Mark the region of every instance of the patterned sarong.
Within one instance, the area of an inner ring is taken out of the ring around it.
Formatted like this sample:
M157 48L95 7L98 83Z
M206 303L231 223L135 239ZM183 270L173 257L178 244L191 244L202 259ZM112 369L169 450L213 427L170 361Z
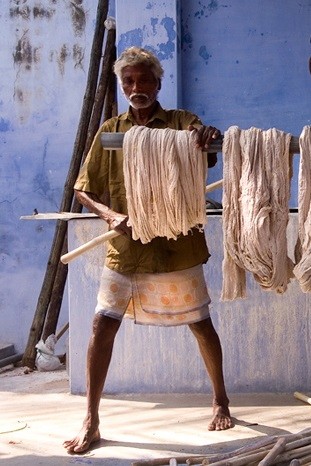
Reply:
M182 271L152 274L151 273L121 274L110 269L104 267L97 299L96 312L121 320L125 313L134 318L136 323L143 324L165 326L173 326L197 322L209 317L209 307L210 299L205 282L202 264Z

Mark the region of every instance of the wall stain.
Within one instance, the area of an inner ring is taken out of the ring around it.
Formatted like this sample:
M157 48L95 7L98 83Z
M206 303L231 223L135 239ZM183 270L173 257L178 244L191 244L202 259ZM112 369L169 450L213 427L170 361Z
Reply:
M204 59L206 64L208 64L208 62L211 56L208 52L205 45L204 45L199 48L199 56L203 58Z
M64 75L65 67L65 63L69 55L68 48L66 44L63 44L58 55L57 60L58 65L60 72L62 76Z
M31 16L31 10L29 6L27 5L20 6L18 5L15 7L11 7L9 11L10 17L13 18L20 17L25 20L29 20Z
M143 42L143 29L139 28L136 28L120 35L119 44L120 50L124 50L129 47L134 45L140 47L142 46Z
M175 22L172 18L168 17L166 17L162 19L161 24L165 29L166 30L168 39L166 43L163 43L159 44L159 48L160 52L159 56L160 60L164 60L167 59L172 58L174 50L175 50L175 45L174 40L176 39Z
M218 1L216 0L212 0L206 5L207 4L202 4L202 2L199 2L199 7L200 9L195 12L194 15L196 18L200 19L203 17L207 17L214 13L214 12L218 10Z
M44 144L43 151L42 159L42 163L41 167L38 167L38 173L34 176L33 181L33 188L34 192L41 193L43 196L51 201L51 203L54 203L53 194L50 183L48 174L47 173L46 162L49 143L49 140L47 139Z
M0 132L5 132L10 131L11 127L10 121L7 119L5 119L1 117L0 120Z
M153 31L154 35L156 32L156 26L158 23L158 18L151 18L151 24Z
M160 22L158 18L150 17L150 24L152 29L152 33L155 37L158 34L157 27L158 24L164 28L168 37L166 42L158 43L156 48L147 44L144 45L145 48L151 51L161 60L166 60L172 58L175 47L175 42L177 34L175 28L176 24L173 18L165 16ZM142 27L144 28L138 28L128 31L120 36L118 47L122 50L126 49L127 47L135 45L136 46L141 47L145 40L145 36L148 36L148 32L149 30L147 26Z
M41 18L51 19L55 13L55 9L47 9L43 7L37 6L36 5L33 9L33 16L35 19L38 18L43 19Z
M20 17L25 20L36 19L38 18L43 19L41 18L51 19L56 11L54 8L47 8L39 4L34 6L31 8L27 3L28 0L18 1L20 0L16 0L10 3L16 4L10 8L10 18L16 18Z
M24 65L26 70L30 70L31 68L31 64L33 60L33 49L30 43L30 41L28 37L28 30L26 30L22 36L17 42L13 56L14 64L19 65L23 64Z
M71 0L69 4L71 11L71 13L72 23L75 35L80 36L84 33L85 28L86 24L86 14L83 7L83 0Z
M77 44L74 44L73 47L73 58L75 63L74 66L76 68L84 69L83 64L84 56L85 56L84 52L84 48Z

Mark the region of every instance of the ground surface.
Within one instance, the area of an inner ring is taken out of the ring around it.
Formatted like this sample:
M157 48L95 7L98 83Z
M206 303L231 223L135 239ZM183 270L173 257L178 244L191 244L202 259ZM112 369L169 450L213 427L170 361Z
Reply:
M111 465L130 466L133 461L155 458L200 455L206 455L221 451L230 451L253 441L256 437L297 432L311 427L311 406L295 399L293 394L231 394L231 411L236 423L235 428L224 432L208 432L206 427L211 414L211 395L168 395L164 394L142 395L106 395L101 402L101 441L94 449L82 455L68 455L62 446L63 441L74 436L80 428L85 412L85 396L70 395L68 376L66 371L24 373L24 369L8 367L0 370L0 463L7 466L60 465Z

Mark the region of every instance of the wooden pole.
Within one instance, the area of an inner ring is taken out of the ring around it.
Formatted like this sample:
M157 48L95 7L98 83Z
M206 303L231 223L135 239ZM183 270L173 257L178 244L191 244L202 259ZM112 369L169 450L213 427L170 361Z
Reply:
M121 149L123 145L124 133L101 133L101 140L103 148L109 150L114 150ZM220 138L211 142L208 151L209 153L213 153L217 152L221 154L222 150L223 135ZM299 137L292 135L290 143L289 151L292 155L300 152L299 143Z
M86 90L84 96L80 119L73 150L73 153L64 189L60 210L65 212L70 211L74 193L73 187L79 171L87 138L87 134L95 96L102 53L103 42L105 30L103 25L108 13L109 0L99 0L93 42L91 50L90 61ZM53 291L53 287L67 230L67 223L58 220L56 227L50 254L47 265L46 271L33 320L31 326L28 340L22 361L22 365L34 368L36 354L35 347L41 336L48 307Z

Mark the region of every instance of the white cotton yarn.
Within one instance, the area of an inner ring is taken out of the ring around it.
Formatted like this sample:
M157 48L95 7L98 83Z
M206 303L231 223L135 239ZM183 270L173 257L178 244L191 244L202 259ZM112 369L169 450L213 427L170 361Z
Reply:
M224 177L223 188L223 219L224 249L222 299L229 300L246 297L246 286L245 271L250 271L263 289L284 293L292 276L293 264L287 254L287 242L286 231L289 215L288 205L290 194L290 159L289 148L291 135L274 128L265 131L254 127L247 130L241 130L236 126L232 126L224 133L223 148Z
M296 264L294 268L294 274L298 281L301 289L304 292L311 292L311 126L305 126L302 131L299 138L300 152L300 159L298 181L298 242L296 246Z
M129 219L128 223L132 228L132 236L134 240L140 239L143 244L150 242L154 237L165 237L169 239L176 239L180 234L187 235L192 227L201 228L206 223L205 190L207 171L207 157L202 155L202 150L196 147L194 132L185 130L163 129L152 129L142 126L134 126L124 134L123 147L124 160L123 164L125 185Z

